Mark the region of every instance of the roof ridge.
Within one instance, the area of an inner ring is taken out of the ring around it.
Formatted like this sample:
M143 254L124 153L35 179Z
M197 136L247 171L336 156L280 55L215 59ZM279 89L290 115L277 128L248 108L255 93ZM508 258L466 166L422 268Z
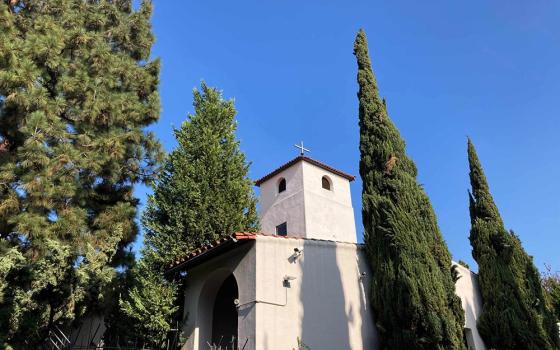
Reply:
M305 161L309 163L331 172L350 181L356 180L354 176L342 171L336 169L319 161L304 155L300 155L277 168L266 175L255 181L255 186L260 186L264 182L268 180L284 170L294 165L300 161Z

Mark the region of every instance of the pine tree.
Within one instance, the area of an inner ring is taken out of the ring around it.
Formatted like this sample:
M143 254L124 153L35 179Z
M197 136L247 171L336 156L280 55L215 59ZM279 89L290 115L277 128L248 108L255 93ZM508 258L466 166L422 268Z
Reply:
M146 1L134 12L131 1L25 0L0 2L0 149L0 272L1 276L0 341L18 348L30 348L44 339L49 329L56 325L67 329L72 320L88 312L98 312L109 303L107 291L115 279L117 266L125 264L132 258L126 247L136 237L137 227L134 221L138 201L133 195L134 184L149 181L160 157L159 143L143 129L159 118L158 78L160 62L148 60L153 39L150 26L151 4Z
M512 231L507 231L490 192L488 184L473 144L469 138L468 143L468 155L472 192L469 193L471 224L470 240L473 249L472 253L479 266L479 281L483 302L482 313L478 321L477 327L487 346L491 348L502 349L555 349L558 345L558 331L551 314L547 309L538 271L534 265L531 257L525 252L519 239Z
M154 251L154 259L158 259L161 266L167 265L177 257L224 236L230 235L237 231L255 231L258 226L256 211L256 202L252 188L252 182L248 177L248 165L236 139L235 107L232 100L225 101L219 91L202 83L201 91L193 90L195 113L189 117L175 133L178 144L177 148L169 155L163 167L163 173L154 187L154 195L150 196L146 210L143 216L143 223L146 229L145 245Z
M405 154L405 144L396 128L388 116L385 103L379 96L377 85L371 66L365 34L361 29L357 35L353 50L358 62L360 148L360 173L363 182L362 201L362 216L365 232L365 242L373 274L373 280L371 300L382 349L462 349L464 316L459 297L455 296L454 275L450 255L438 227L435 214L427 196L416 180L417 171L413 161Z
M133 319L136 329L151 342L158 343L169 328L173 318L182 312L172 306L181 304L181 277L164 283L166 277L165 272L170 263L194 250L219 238L230 235L238 231L255 231L258 227L256 212L256 202L252 188L252 182L248 177L248 165L236 139L235 107L232 100L225 101L219 91L202 83L201 91L194 90L194 113L174 133L179 144L164 162L163 171L157 182L153 184L154 194L150 197L142 219L146 232L141 267L136 274L137 287L121 302L125 313ZM149 292L142 291L148 286L161 286Z

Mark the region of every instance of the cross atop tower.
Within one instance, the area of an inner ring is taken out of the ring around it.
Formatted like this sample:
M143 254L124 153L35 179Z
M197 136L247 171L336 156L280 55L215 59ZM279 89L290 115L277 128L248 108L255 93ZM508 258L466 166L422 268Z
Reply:
M306 152L310 152L310 150L304 147L303 141L301 141L300 145L293 145L297 148L300 149L300 154L302 157L305 153Z

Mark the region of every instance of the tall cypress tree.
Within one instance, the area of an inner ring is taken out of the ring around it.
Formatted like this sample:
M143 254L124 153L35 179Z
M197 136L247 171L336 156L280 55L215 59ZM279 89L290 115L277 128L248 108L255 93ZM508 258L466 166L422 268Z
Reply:
M427 196L416 180L417 171L413 161L405 154L405 144L396 128L388 116L385 103L379 96L377 85L371 66L365 33L361 29L356 36L354 51L358 63L360 147L360 173L363 182L362 201L362 216L365 232L365 243L373 272L372 305L382 349L463 349L463 330L464 318L460 300L455 294L452 263L450 255L437 225L435 214Z
M558 331L551 313L546 306L539 274L530 256L525 252L518 237L511 231L507 231L490 192L488 184L473 144L469 138L468 143L468 156L470 171L470 179L472 190L469 194L471 223L470 240L473 249L472 253L479 266L479 281L483 302L483 308L477 326L487 346L498 349L555 349L558 345Z
M552 310L556 318L556 322L560 323L560 272L553 273L550 266L547 266L547 270L542 278L541 283L543 287L545 295L545 299L548 307Z
M56 325L65 328L76 317L106 305L108 292L116 275L115 267L131 261L126 246L136 238L137 226L134 220L138 201L133 195L134 184L149 181L160 156L160 148L154 137L144 129L159 118L158 78L160 63L149 59L153 37L150 26L151 4L145 0L135 12L130 1L34 0L0 2L0 149L0 288L2 301L0 305L0 340L19 348L33 348L35 342L43 341L49 329Z
M235 108L232 100L223 100L221 92L202 83L200 91L194 90L194 113L174 132L179 146L166 158L163 172L157 182L153 184L154 194L149 197L148 205L143 215L143 224L146 230L143 257L136 274L137 287L121 302L124 312L135 321L135 327L152 342L161 342L177 309L173 305L182 305L181 296L180 280L166 282L164 274L166 269L175 259L217 239L241 231L254 231L259 227L256 212L256 202L248 174L249 165L239 147L239 142L236 138ZM148 292L143 289L150 286L159 286Z

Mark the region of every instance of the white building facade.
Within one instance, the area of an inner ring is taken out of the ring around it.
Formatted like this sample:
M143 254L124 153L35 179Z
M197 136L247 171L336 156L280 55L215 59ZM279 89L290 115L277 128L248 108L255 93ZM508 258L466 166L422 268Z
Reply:
M363 245L357 243L356 230L350 192L352 176L305 156L299 156L256 182L260 189L261 233L237 233L189 255L173 269L187 270L187 285L185 293L185 319L184 332L188 339L184 349L210 349L210 345L217 345L224 349L297 349L299 339L312 349L378 349L374 317L369 304L371 276ZM481 302L475 275L465 268L459 267L460 278L457 283L457 294L461 297L466 314L467 341L470 348L478 350L486 349L476 330L476 319L480 312Z

